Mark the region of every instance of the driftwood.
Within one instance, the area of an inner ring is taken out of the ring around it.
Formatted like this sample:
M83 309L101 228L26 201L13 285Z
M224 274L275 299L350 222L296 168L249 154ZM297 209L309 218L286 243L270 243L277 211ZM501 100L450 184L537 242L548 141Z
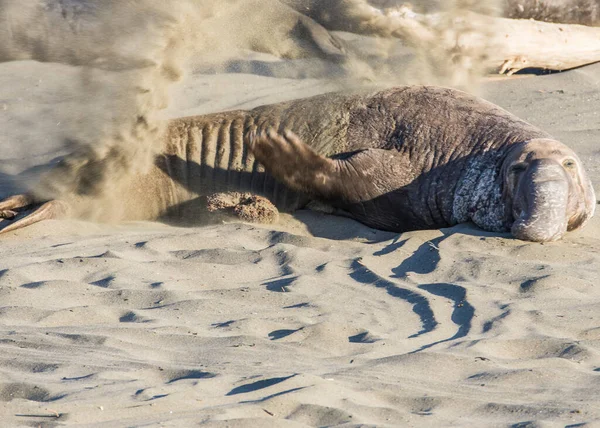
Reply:
M371 9L374 18L364 22L364 31L386 37L397 37L416 48L443 51L457 57L466 56L483 62L487 69L510 75L525 68L545 69L561 71L600 61L600 27L589 27L584 25L551 23L530 20L495 17L469 13L459 16L440 13L427 15L418 14L402 6L394 10L381 10Z
M547 23L530 20L517 20L502 18L496 18L496 41L499 49L497 53L492 51L488 60L489 66L495 69L499 68L499 72L510 74L525 68L538 68L554 70L565 70L600 61L600 28L573 24L563 24Z

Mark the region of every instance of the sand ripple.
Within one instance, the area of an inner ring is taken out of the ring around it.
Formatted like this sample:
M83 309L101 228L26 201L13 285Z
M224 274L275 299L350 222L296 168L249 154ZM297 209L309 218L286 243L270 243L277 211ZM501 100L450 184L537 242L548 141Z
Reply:
M327 240L239 224L192 229L163 228L130 230L120 234L35 238L27 246L15 240L3 240L0 280L0 399L11 424L54 422L138 425L142 423L176 425L204 421L213 426L283 426L471 424L515 424L535 420L569 424L598 420L600 416L594 402L600 400L600 338L597 310L600 298L596 285L600 243L591 233L570 236L561 244L538 245L484 234L466 226L443 230L410 233L373 243ZM598 220L589 229L597 230Z

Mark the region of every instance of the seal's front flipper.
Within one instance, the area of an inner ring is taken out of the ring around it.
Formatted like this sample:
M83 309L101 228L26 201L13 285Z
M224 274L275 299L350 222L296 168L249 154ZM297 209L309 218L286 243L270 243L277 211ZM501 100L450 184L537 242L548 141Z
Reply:
M355 152L338 154L335 158L328 158L317 153L289 130L281 135L272 130L257 134L252 132L248 139L249 149L270 174L293 190L338 207L369 201L397 189L410 166L396 150L368 149Z
M43 220L52 219L59 219L66 218L70 211L69 205L63 201L57 200L48 201L39 205L31 212L29 212L33 206L37 205L35 198L27 194L22 194L9 197L0 202L0 234L23 228Z
M318 154L309 146L304 143L292 132L286 131L284 135L280 135L270 128L267 132L251 133L247 141L249 149L260 163L264 165L268 172L292 190L320 199L328 200L337 196L335 185L332 179L337 177L337 166L335 161Z

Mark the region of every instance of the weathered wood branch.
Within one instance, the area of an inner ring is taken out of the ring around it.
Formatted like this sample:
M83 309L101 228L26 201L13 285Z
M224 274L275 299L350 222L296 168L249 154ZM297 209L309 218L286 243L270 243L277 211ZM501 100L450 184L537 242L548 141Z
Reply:
M403 13L396 15L388 14L381 17L377 22L387 27L382 33L403 39L408 44L423 49L429 48L442 49L456 56L480 57L488 69L509 75L526 68L537 68L561 71L600 61L600 28L573 24L563 24L486 16L473 13L469 13L463 16L451 16L443 14L425 15Z
M498 47L498 51L490 51L488 60L490 68L497 69L501 74L505 73L510 74L525 68L538 68L554 70L565 70L600 61L600 28L571 24L561 24L547 23L530 20L516 20L504 18L495 18L496 36L493 43Z

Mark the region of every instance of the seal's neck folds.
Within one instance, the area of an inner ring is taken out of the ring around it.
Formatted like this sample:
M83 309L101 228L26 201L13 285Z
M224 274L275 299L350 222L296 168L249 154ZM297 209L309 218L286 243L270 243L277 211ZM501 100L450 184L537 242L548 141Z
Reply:
M506 215L506 206L503 196L502 184L499 178L503 156L499 153L487 153L469 160L456 188L453 204L452 219L453 224L471 221L484 230L496 232L504 232L509 230Z

